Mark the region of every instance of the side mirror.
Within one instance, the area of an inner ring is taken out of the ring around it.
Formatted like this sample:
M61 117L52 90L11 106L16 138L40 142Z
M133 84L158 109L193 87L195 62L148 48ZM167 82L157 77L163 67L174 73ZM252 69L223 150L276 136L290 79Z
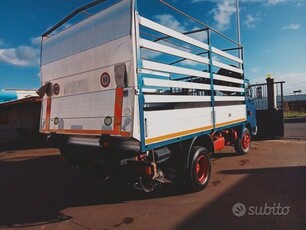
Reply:
M253 93L253 91L251 86L248 81L246 84L246 97L250 98L251 100Z

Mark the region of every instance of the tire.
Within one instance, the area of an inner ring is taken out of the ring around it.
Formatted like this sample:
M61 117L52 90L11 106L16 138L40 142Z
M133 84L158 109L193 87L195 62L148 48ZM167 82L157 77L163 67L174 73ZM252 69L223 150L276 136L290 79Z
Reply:
M83 152L84 151L82 147L70 145L65 145L60 147L60 152L61 154L67 162L78 168L81 172L87 173L89 172L93 172L93 166L91 165L90 158L83 157L86 156Z
M244 130L242 136L234 145L234 146L236 153L240 155L244 155L248 153L250 149L251 141L251 134L248 128L244 128Z
M76 165L77 162L75 150L69 146L67 145L62 145L64 146L60 146L59 151L60 149L61 156L68 162L73 165Z
M198 146L193 146L191 152L190 157L190 161L188 166L186 180L186 186L193 191L200 191L204 189L207 185L209 182L210 177L211 173L211 161L210 156L206 148Z

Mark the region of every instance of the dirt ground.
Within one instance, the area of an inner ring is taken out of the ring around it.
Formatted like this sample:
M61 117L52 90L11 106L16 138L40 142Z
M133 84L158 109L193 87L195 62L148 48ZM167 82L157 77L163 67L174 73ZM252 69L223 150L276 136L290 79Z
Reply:
M306 198L306 141L300 140L277 140L275 141L263 141L253 142L251 151L248 155L242 156L235 155L232 148L228 148L213 158L213 170L211 179L207 188L203 191L195 193L188 193L180 187L170 184L165 184L157 194L145 194L119 187L101 185L100 181L91 175L83 174L61 159L57 149L45 149L12 150L0 152L0 228L5 229L140 229L306 229Z

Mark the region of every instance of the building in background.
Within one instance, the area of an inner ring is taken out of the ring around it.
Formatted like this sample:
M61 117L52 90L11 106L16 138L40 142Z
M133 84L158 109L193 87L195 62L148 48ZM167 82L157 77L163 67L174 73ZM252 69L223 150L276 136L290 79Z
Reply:
M0 103L12 101L29 97L37 97L37 94L35 90L17 90L11 89L13 90L7 90L4 89L0 90Z
M306 112L306 94L298 94L294 95L288 95L284 96L285 108L286 111L293 111Z
M35 144L41 141L41 136L39 133L39 123L41 107L41 100L35 91L25 90L0 90L0 147L10 144L25 145L30 146L35 143Z

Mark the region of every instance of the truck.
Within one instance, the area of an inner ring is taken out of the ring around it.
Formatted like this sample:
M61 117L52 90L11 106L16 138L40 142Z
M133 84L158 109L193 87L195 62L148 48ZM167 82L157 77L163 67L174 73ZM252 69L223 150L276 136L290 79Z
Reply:
M62 157L82 170L93 173L103 180L123 181L134 188L150 193L167 181L184 185L192 191L200 191L208 185L211 174L211 156L227 146L233 146L238 155L249 153L252 135L256 133L255 109L252 100L248 98L242 53L242 46L214 29L171 6L170 9L201 25L190 31L177 31L139 14L138 0L104 1L99 0L81 7L73 12L42 35L41 50L41 87L38 92L43 99L41 112L40 129L59 149ZM66 23L79 13L89 15L87 11L102 5L102 9L85 19L59 32L58 28ZM219 44L232 44L230 48L217 48L212 41L213 39L227 41ZM204 39L198 39L199 32L205 33Z

